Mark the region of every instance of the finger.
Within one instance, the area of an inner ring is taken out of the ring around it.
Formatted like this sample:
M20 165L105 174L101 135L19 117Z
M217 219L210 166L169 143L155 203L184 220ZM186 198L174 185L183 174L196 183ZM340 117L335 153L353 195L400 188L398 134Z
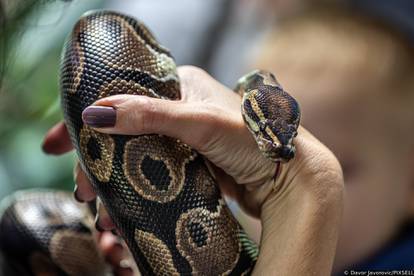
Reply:
M96 197L96 194L87 176L80 166L79 162L77 162L74 169L74 179L75 183L74 196L77 201L82 202L89 202L93 201Z
M119 276L133 276L134 274L133 269L129 267L116 267L115 272L114 270L114 275Z
M98 239L99 241L99 246L105 256L111 253L112 248L117 244L121 244L118 237L114 235L111 232L105 231L101 233L100 234Z
M102 232L102 234L99 240L99 245L104 255L109 263L117 267L123 258L125 249L124 247L119 240L119 238L115 236L110 232L104 231L106 232Z
M219 186L221 193L225 196L237 202L243 211L250 216L258 218L261 215L257 208L255 208L254 204L251 198L245 198L250 195L246 192L246 188L244 185L240 185L235 182L234 178L225 173L221 168L215 167L214 170L217 182Z
M82 115L84 123L94 128L100 132L112 134L137 135L155 133L177 138L193 147L197 149L211 136L212 130L218 128L220 120L225 120L226 114L215 115L219 112L215 112L211 107L198 103L189 103L181 101L172 101L136 95L116 95L99 100L89 107L85 109Z
M212 163L210 161L209 165L213 171L213 174L219 186L221 193L229 198L234 199L232 200L239 201L242 197L244 192L244 188L242 185L238 185L233 178L226 173L220 168L216 166Z
M43 151L48 154L54 154L59 155L67 152L73 149L69 134L67 130L66 126L62 121L50 129L46 135L43 142L42 147Z
M116 228L106 209L99 198L98 197L97 204L97 214L95 223L95 227L98 231L102 232L103 231L110 231Z
M133 271L128 263L127 258L127 250L125 246L120 242L119 238L115 236L109 232L104 232L100 235L99 242L99 246L106 260L112 267L115 275L122 275L124 276L129 275L133 275Z

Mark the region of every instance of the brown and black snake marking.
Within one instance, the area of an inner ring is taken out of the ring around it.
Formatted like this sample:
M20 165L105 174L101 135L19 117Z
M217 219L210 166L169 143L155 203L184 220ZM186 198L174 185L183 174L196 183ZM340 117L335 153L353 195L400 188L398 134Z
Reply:
M177 243L178 250L189 262L193 268L193 273L200 275L227 275L232 271L238 260L241 244L238 240L237 223L223 202L215 213L203 208L198 208L192 209L182 214L178 220L176 229ZM229 245L225 247L221 247L222 244Z
M179 275L179 274L175 267L171 252L166 244L161 240L157 238L154 234L137 229L135 231L135 239L139 247L142 248L144 256L151 266L153 270L156 275ZM161 258L164 262L162 263L160 262Z
M252 269L257 256L257 247L250 242L239 225L232 217L229 209L221 204L222 200L217 186L205 165L203 157L176 139L158 135L131 136L113 135L100 135L83 124L81 115L83 110L101 97L117 94L134 94L173 100L180 100L180 86L173 59L168 51L159 44L145 26L133 18L115 12L100 11L87 14L80 19L68 39L62 55L61 80L61 101L66 124L80 160L96 190L121 234L126 241L143 275L218 275L239 275Z
M75 202L71 194L62 192L42 191L30 191L18 192L2 201L2 207L3 211L0 218L0 250L7 259L7 262L13 266L15 271L13 275L78 275L93 276L106 275L108 271L103 257L99 249L93 233L93 216L86 207Z
M125 146L124 162L123 170L128 181L140 195L145 199L161 203L165 203L174 200L181 191L185 182L185 171L186 165L196 157L196 153L184 144L179 143L175 140L171 138L163 136L140 136L127 142ZM154 168L158 168L159 171L153 172Z
M85 163L91 171L99 181L104 182L108 182L112 173L112 166L114 155L114 150L115 144L113 138L106 134L96 132L89 127L85 125L80 132L80 146L81 152L85 159Z
M252 133L260 149L264 155L273 161L288 161L294 157L295 153L295 148L293 144L293 140L296 136L300 120L300 111L299 106L295 99L285 92L274 76L270 72L256 70L248 74L240 79L235 90L243 96L242 105L242 114L248 128Z

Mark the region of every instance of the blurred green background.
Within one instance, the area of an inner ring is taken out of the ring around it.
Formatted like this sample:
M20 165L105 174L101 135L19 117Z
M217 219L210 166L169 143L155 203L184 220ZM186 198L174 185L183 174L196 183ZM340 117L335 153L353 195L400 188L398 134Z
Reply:
M29 1L9 1L4 3L1 29L2 59L1 64L5 65L0 98L0 199L15 190L37 187L46 187L64 189L73 189L73 180L72 171L74 160L74 152L60 156L48 156L41 151L42 141L47 130L62 118L59 102L58 78L60 54L65 38L81 14L88 10L99 8L104 4L102 0L90 0L73 2L53 1L49 2L35 1L32 6Z

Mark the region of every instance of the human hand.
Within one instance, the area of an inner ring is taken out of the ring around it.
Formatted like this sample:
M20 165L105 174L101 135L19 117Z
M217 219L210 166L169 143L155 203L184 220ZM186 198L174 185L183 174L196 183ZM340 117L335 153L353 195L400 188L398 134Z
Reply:
M302 274L311 271L320 275L328 275L332 264L342 206L342 197L343 183L341 169L334 155L305 129L301 128L295 142L297 150L297 156L288 163L279 166L265 158L259 150L255 141L245 126L240 112L241 98L236 94L213 79L202 70L192 67L181 67L178 71L181 81L182 100L171 101L132 95L118 95L98 100L93 106L105 106L111 110L116 109L116 119L113 127L97 128L100 124L87 116L95 107L88 107L84 113L84 122L103 133L135 135L156 133L174 137L189 145L205 156L213 165L212 170L223 193L235 199L246 212L260 218L263 226L260 255L254 271L259 274L273 272L276 267L280 275ZM44 144L45 151L51 153L63 153L71 148L66 128L61 124L50 131L46 137ZM77 197L85 201L91 200L96 196L86 176L78 166L76 171ZM101 226L109 228L113 227L108 216L100 216L99 222Z
M105 258L107 263L111 266L114 276L131 276L137 274L138 269L134 263L132 256L127 248L125 243L119 237L108 231L104 231L99 233L98 240L98 245Z

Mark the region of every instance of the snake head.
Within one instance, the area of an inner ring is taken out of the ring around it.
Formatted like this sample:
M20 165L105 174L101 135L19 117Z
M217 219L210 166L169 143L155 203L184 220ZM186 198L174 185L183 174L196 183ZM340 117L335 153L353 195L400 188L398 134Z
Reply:
M295 147L293 144L293 139L297 134L296 128L292 126L286 125L285 123L278 120L272 121L266 120L258 122L259 129L255 135L256 141L262 153L273 162L286 162L294 157L296 152Z
M263 70L255 70L245 75L239 79L235 88L234 91L238 92L241 95L250 91L254 89L263 84L281 88L281 87L276 78L273 74L267 71Z
M285 92L272 73L261 70L255 70L240 79L235 90L242 96L242 115L247 127L253 135L261 151L266 157L275 162L280 161L286 162L293 158L295 154L295 148L292 141L297 134L297 128L299 127L300 115L300 111L299 106L295 99L286 92Z

